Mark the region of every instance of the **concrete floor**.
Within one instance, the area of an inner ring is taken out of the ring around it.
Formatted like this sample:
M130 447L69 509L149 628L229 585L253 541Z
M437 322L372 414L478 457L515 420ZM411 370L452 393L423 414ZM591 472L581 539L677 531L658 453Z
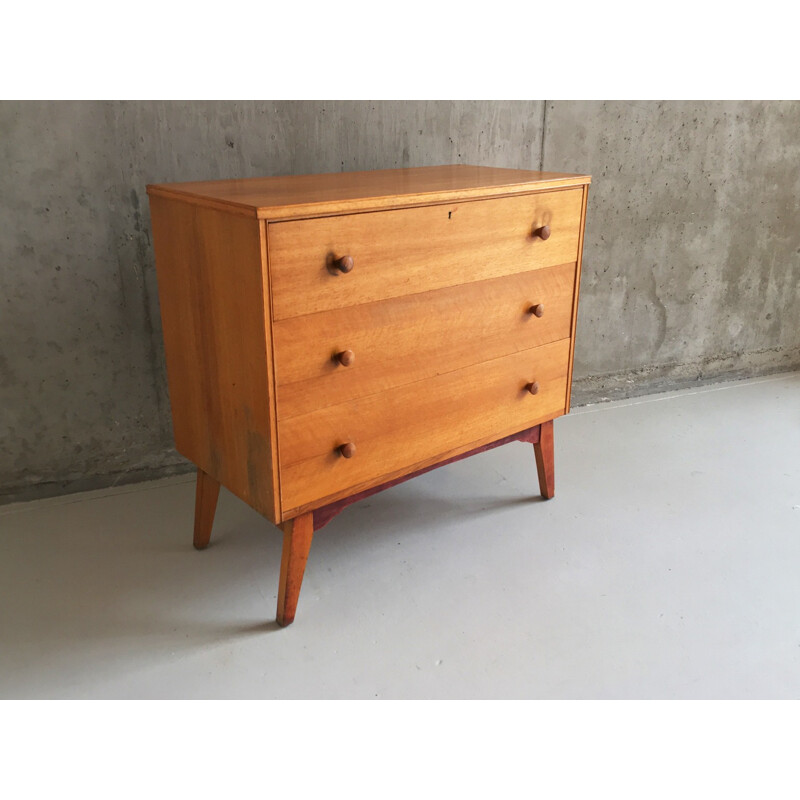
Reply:
M0 698L799 698L800 681L800 372L577 409L556 423L556 499L538 500L532 446L514 443L420 477L353 506L318 533L311 552L295 624L284 630L273 624L281 546L280 532L233 496L222 491L211 548L200 554L191 547L194 482L189 476L0 508Z

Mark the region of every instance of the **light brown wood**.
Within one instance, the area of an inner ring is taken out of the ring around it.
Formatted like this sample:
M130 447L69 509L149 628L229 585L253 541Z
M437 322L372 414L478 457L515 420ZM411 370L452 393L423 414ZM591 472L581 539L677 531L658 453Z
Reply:
M582 202L578 253L573 294L573 305L570 336L571 342L567 375L566 413L570 411L571 401L571 392L574 358L575 340L577 321L582 259L585 234L585 227L589 185L585 185L582 191Z
M430 292L278 321L274 324L278 418L284 419L424 379L568 337L571 322L575 264L563 265ZM341 367L331 355L350 348L358 356L348 368ZM547 298L547 313L539 319L527 311L531 303Z
M458 166L149 186L166 355L176 447L198 466L194 543L199 549L209 544L220 484L226 487L284 529L277 616L280 625L293 622L313 534L315 510L327 518L353 500L450 461L520 437L534 444L542 496L553 497L553 419L568 411L589 176Z
M220 488L219 482L199 468L197 472L193 545L196 549L201 550L209 545Z
M272 390L270 331L264 301L264 266L262 262L262 224L252 219L152 196L151 209L166 360L176 448L202 470L274 522L280 519L273 409L270 402Z
M458 202L470 199L506 195L584 185L590 182L590 176L456 164L441 166L312 175L263 177L217 181L206 181L148 185L149 194L181 199L189 203L207 205L235 213L267 219L280 219L362 212L367 210Z
M275 345L272 318L272 302L271 281L269 271L268 244L268 224L261 219L260 224L260 264L262 273L264 328L267 340L267 344L265 352L269 395L267 405L268 422L272 446L270 454L270 494L274 511L272 515L266 514L267 518L276 523L285 519L280 504L279 442L277 435L277 411L276 407L277 389L277 381L275 371Z
M411 480L437 468L450 464L509 443L519 441L534 444L539 441L540 426L536 425L532 428L482 444L452 457L437 461L422 468L400 476L394 479L352 494L333 502L314 509L313 514L313 523L315 533L341 512L345 507L406 481Z
M282 503L288 514L397 477L398 472L415 470L428 459L469 449L484 436L494 440L563 414L566 380L565 368L569 349L568 339L539 347L360 399L279 421ZM344 442L353 442L359 447L356 458L342 459L336 449ZM534 398L525 387L535 379L541 388Z
M285 627L292 623L295 617L300 592L314 532L312 513L306 513L282 524L284 534L276 618L279 625Z
M553 420L541 424L539 441L533 445L534 450L541 496L550 500L554 495L554 443Z
M582 196L581 188L515 197L466 202L449 206L411 208L338 217L275 223L269 223L269 254L273 296L273 315L277 320L478 281L566 263L574 263L577 257ZM332 274L327 265L331 253L350 253L357 267L349 274ZM553 232L546 241L532 235L532 228L546 220Z

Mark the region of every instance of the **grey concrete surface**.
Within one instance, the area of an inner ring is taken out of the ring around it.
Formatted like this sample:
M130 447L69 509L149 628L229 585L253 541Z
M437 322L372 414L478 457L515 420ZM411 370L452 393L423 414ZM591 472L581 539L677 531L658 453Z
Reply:
M0 516L0 698L186 698L797 699L800 695L800 461L800 372L585 407L556 422L556 497L540 501L532 446L514 443L434 471L348 508L314 537L294 625L280 630L274 622L282 537L281 532L228 492L222 491L210 548L200 553L192 548L193 485L188 476L2 507Z
M543 160L549 170L587 171L593 175L584 254L573 388L576 403L675 388L693 383L762 374L800 366L800 102L603 102L547 102Z
M2 103L0 107L0 288L3 302L0 312L0 491L13 496L27 489L47 493L89 485L100 475L110 482L179 462L167 449L171 429L160 364L160 344L153 335L152 317L159 312L147 285L152 260L147 233L126 157L122 155L112 105L105 103Z
M579 323L574 401L578 404L606 397L627 396L693 382L765 373L800 366L800 229L797 220L800 103L597 103L526 101L142 102L0 102L0 293L0 503L165 475L188 467L173 449L145 184L151 182L408 166L457 162L593 173Z

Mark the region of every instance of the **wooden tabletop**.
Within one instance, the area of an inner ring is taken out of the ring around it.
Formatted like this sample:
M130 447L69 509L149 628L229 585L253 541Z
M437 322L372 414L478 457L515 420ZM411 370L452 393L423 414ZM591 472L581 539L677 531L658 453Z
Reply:
M584 175L499 168L457 164L453 165L355 172L344 172L309 175L298 175L147 185L148 195L169 197L264 219L281 219L385 209L400 206L423 205L581 186L591 182L590 176Z

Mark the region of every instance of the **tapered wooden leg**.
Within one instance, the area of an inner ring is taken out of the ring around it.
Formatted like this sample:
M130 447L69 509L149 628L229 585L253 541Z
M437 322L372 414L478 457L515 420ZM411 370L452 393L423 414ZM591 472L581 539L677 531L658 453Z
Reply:
M198 469L197 476L193 547L200 550L206 548L209 544L220 487L220 483L202 470Z
M283 627L291 624L294 619L300 591L314 531L313 522L313 513L309 512L282 524L284 535L277 609L277 623Z
M553 420L541 424L539 442L534 444L534 448L541 495L546 499L554 497L554 445Z

